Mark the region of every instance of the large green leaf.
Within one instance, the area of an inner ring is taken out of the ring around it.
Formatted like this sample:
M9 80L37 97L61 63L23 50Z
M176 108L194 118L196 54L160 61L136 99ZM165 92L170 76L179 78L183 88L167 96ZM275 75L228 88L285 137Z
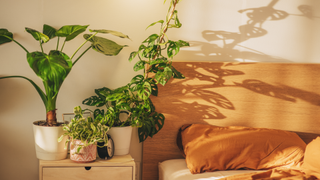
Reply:
M43 34L47 35L49 38L50 39L51 39L57 36L55 35L57 34L55 34L57 30L54 28L48 25L44 24L43 27Z
M129 37L129 36L117 31L110 30L106 30L102 29L103 30L89 30L90 32L94 32L107 34L111 34L118 37L123 38L131 39Z
M11 42L13 39L13 33L10 32L6 29L0 29L0 45L6 43Z
M39 77L43 80L47 90L47 88L54 92L54 97L58 92L60 87L72 68L72 62L68 56L62 52L52 50L54 51L50 51L49 56L44 53L40 52L36 52L28 53L27 55L27 59L30 66L36 74Z
M49 41L50 39L48 36L36 30L29 28L26 27L25 30L33 36L35 40L44 42L45 43Z
M86 30L89 25L82 26L80 25L68 25L61 27L56 33L56 35L59 37L66 37L65 41L69 41L73 39L80 34L85 31L86 31Z
M125 46L120 45L116 43L115 42L105 38L96 36L92 37L92 35L86 34L84 34L84 38L89 41L92 42L92 48L97 51L104 54L109 56L113 56L118 55L118 54Z

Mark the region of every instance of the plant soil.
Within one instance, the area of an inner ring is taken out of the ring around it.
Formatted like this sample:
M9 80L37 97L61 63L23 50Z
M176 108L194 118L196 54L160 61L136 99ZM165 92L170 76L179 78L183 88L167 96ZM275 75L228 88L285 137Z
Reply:
M54 125L50 125L45 121L36 121L32 124L40 126L54 127L57 126L61 126L65 123L58 122L58 123Z
M130 126L130 122L128 120L126 123L122 125L123 122L115 122L112 127L120 127L120 125L125 126Z

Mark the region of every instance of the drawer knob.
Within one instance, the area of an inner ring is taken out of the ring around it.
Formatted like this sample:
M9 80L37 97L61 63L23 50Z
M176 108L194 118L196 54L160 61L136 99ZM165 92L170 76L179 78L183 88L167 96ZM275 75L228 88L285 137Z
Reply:
M90 170L92 168L90 167L85 167L86 170Z

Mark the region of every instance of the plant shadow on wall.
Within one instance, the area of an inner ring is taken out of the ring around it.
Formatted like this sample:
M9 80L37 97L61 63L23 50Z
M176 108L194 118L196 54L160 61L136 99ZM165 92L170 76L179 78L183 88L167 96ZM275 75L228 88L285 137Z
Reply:
M239 70L233 69L237 66L254 66L256 63L236 63L232 62L226 63L215 62L209 63L195 62L177 63L175 65L179 71L185 75L185 79L170 81L165 89L159 89L161 92L161 96L157 101L157 98L154 99L156 105L165 113L174 115L178 115L180 120L187 119L224 119L227 117L222 113L222 109L234 111L236 108L229 98L225 96L227 94L231 96L235 93L241 93L239 89L238 91L230 88L244 88L254 93L256 93L289 102L290 103L297 103L298 99L304 101L312 105L320 106L320 95L315 93L302 90L297 88L281 84L277 85L269 84L258 79L243 79L238 77L246 74ZM255 73L259 73L258 69Z
M279 57L275 57L264 53L260 51L241 45L242 42L248 41L254 38L258 38L267 35L268 31L264 29L263 24L268 21L279 21L284 19L288 17L289 15L302 16L312 19L314 18L311 7L307 5L302 5L298 7L301 14L290 14L286 11L280 10L274 8L275 4L280 0L272 0L267 6L256 8L252 8L244 9L237 11L240 13L246 13L246 15L249 19L246 24L239 26L239 32L218 31L210 30L206 30L202 32L202 36L208 42L190 41L191 47L197 47L201 51L182 52L186 54L190 53L187 57L197 58L197 60L205 60L209 59L215 61L224 61L233 62L240 61L244 62L247 60L257 62L291 62L290 60Z

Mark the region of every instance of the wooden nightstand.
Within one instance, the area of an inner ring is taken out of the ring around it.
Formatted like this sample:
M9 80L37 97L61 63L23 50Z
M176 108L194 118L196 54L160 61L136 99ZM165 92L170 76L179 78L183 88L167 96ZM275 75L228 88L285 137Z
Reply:
M97 158L96 162L88 163L78 163L74 162L69 159L67 159L56 161L51 161L39 160L39 172L40 180L80 180L78 179L85 180L135 180L135 163L131 155L126 155L122 156L115 156L110 160L102 160Z

